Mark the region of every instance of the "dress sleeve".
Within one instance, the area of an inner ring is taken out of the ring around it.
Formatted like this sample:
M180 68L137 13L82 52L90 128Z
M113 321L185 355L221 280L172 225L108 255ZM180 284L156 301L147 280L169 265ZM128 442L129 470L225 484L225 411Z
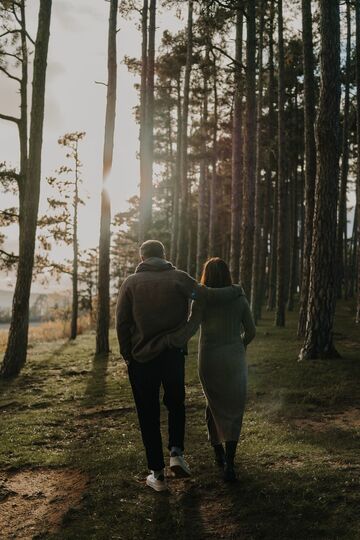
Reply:
M191 307L191 313L189 318L187 322L181 327L177 330L171 333L166 336L168 346L172 348L183 348L190 339L197 331L201 323L203 310L201 304L197 301L193 301Z
M242 336L243 342L245 347L253 340L256 334L256 329L252 314L250 308L249 304L246 298L244 296L244 308L242 322L244 328L244 332Z

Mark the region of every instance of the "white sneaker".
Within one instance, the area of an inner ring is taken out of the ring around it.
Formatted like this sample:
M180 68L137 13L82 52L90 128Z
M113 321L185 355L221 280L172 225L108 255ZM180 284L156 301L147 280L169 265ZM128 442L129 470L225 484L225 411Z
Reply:
M191 472L188 464L185 460L183 456L176 454L173 453L170 457L170 468L176 477L181 478L191 477Z
M166 491L168 488L167 483L163 474L161 475L157 478L155 477L153 472L147 476L146 481L146 485L159 492L162 491Z

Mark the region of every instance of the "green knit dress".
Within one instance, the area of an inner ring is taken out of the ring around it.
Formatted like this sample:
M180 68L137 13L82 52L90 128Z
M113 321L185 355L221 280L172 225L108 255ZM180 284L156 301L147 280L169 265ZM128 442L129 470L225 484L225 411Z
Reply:
M215 305L205 305L195 301L192 305L191 315L187 324L177 331L167 335L168 345L172 347L182 347L201 325L199 342L198 365L199 376L207 402L206 411L206 420L208 428L209 439L212 445L219 444L226 441L235 441L239 439L241 430L246 398L247 376L246 347L255 336L255 326L247 299L244 294L228 302Z

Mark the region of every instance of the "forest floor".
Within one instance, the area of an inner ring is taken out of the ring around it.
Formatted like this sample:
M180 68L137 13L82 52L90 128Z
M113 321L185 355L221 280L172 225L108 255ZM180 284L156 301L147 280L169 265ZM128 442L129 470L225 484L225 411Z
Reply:
M212 453L207 443L204 419L204 401L196 372L196 341L192 343L187 365L187 457L194 476L188 480L169 480L170 493L155 493L144 485L146 466L135 412L125 367L119 356L114 333L112 337L113 353L107 358L94 357L94 334L81 335L75 343L59 342L36 344L30 349L27 365L17 380L0 383L0 539L70 539L133 540L142 539L185 540L300 539L360 539L360 329L354 325L349 304L342 303L338 309L335 340L342 357L338 360L297 363L300 342L296 338L295 314L290 316L287 329L276 329L272 323L273 315L267 313L258 328L257 338L248 350L249 370L249 397L242 438L237 458L239 483L225 486L212 462Z

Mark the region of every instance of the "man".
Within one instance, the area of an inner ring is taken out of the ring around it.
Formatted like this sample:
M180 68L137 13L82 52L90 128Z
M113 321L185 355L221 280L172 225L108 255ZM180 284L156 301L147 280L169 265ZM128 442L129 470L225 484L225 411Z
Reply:
M163 402L168 410L168 448L170 452L170 468L177 477L187 477L191 475L189 467L183 456L184 444L185 418L184 349L167 349L159 351L153 345L156 341L156 337L167 334L185 324L188 317L189 299L211 302L216 301L220 295L224 300L224 289L211 289L200 285L185 272L178 270L165 259L165 250L161 241L149 240L141 244L140 251L141 262L134 273L123 282L119 294L116 313L116 326L121 353L128 367L128 372L137 410L142 437L145 448L148 466L151 472L147 477L146 484L157 491L162 491L167 489L164 473L165 466L160 427L160 415L159 392L162 384L164 392ZM230 300L239 295L239 291L234 287L227 287L226 300Z

